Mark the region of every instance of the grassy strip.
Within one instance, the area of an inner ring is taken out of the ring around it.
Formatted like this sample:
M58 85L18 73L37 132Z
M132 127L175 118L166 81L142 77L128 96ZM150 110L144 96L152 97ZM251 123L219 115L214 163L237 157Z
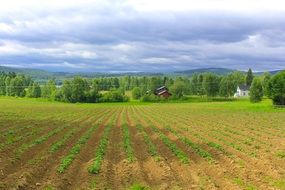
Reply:
M123 124L122 128L123 130L123 136L124 146L127 156L127 158L129 162L133 162L135 160L134 153L132 146L129 130L127 124Z
M146 144L147 144L148 150L151 156L153 157L155 161L159 161L160 159L160 158L157 151L155 144L153 143L148 135L143 128L143 126L141 125L136 125L137 128L142 135Z
M158 132L158 134L160 138L167 147L180 159L182 163L186 164L190 163L190 162L185 152L184 152L176 146L176 144L174 143L165 135L157 128L153 126L150 127L154 130L157 134Z
M51 146L49 151L50 153L54 153L58 150L65 144L67 140L73 136L79 129L80 128L77 128L73 129L66 134L64 135L62 139L56 142Z
M42 136L32 142L33 143L28 144L24 144L14 151L16 159L17 158L19 158L22 154L23 152L32 147L37 145L41 144L47 140L51 137L58 133L70 125L65 125L65 126L58 128L55 129L51 131L45 135Z
M166 129L175 135L182 141L194 150L197 154L203 158L208 159L206 160L211 160L213 159L212 155L208 152L202 149L196 144L186 137L181 135L178 131L173 130L170 126L166 127Z
M109 125L105 127L103 136L100 141L99 144L98 149L97 147L95 159L92 164L88 169L88 172L91 173L95 174L99 173L101 167L102 161L104 158L105 153L107 148L107 146L109 142L109 136L112 126L110 123Z
M60 164L57 170L57 172L62 173L66 170L68 166L72 163L76 155L79 154L82 147L87 141L91 136L93 132L99 125L94 125L96 126L91 127L78 141L70 150L67 156L66 156L62 159Z

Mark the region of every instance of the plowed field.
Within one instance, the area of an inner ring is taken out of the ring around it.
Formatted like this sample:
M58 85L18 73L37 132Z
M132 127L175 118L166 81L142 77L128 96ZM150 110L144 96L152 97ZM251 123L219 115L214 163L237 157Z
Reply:
M285 189L285 110L272 108L270 102L266 101L260 104L251 104L244 101L229 102L141 104L137 103L113 104L69 104L27 100L10 99L0 98L0 189L64 189L68 190L77 189L128 189L137 186L146 187L150 189L221 189L229 190L236 189Z

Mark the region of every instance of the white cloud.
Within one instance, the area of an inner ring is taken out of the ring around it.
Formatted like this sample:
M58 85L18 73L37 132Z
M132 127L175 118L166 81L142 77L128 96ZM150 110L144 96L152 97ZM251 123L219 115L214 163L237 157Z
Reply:
M174 0L176 1L170 0L131 0L127 2L139 11L195 11L199 10L208 11L216 11L220 10L231 11L264 11L269 10L273 11L280 10L285 10L285 2L281 0L198 0L200 1L194 0Z
M9 25L5 23L0 23L0 33L3 32L4 33L8 33L9 32L10 33L14 31L13 29L14 28Z
M176 63L176 61L169 58L159 57L151 57L149 58L145 58L141 60L142 63L146 63L157 64L163 64Z
M133 45L125 44L117 44L113 46L112 45L112 49L115 51L119 51L123 52L130 53L136 49Z
M253 64L260 68L268 68L270 64L276 60L280 62L278 67L284 67L283 59L285 50L284 36L285 24L284 18L285 10L285 1L277 0L174 0L86 0L82 1L76 0L12 0L6 1L0 0L0 59L5 65L50 68L58 68L85 69L89 71L93 69L132 70L173 69L187 69L194 64L202 67L208 64L215 64L220 67L227 66L233 62L243 62L245 68ZM260 63L261 58L265 61Z

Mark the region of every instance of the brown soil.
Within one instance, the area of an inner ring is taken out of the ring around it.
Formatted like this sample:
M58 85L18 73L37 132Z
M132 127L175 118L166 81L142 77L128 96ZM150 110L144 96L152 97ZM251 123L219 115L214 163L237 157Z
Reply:
M213 118L207 120L205 115L197 115L187 118L190 111L180 114L172 113L176 116L171 117L172 111L160 111L156 106L153 110L148 106L121 106L106 107L106 108L89 107L84 109L86 114L82 113L78 114L78 118L74 117L74 110L64 117L55 119L48 122L42 117L41 121L36 122L34 127L40 127L44 129L34 136L30 136L6 148L1 151L0 160L0 189L44 189L48 187L61 190L112 189L116 190L125 189L134 184L139 184L154 189L198 189L247 189L254 188L263 190L283 188L275 185L282 184L285 180L285 164L284 159L276 157L275 152L285 145L285 140L281 137L284 133L278 128L267 128L263 130L263 126L258 126L256 131L244 128L240 123L231 128L238 133L232 134L228 131L223 131L225 135L219 134L215 137L208 134L211 129L219 129L219 126L228 126L232 122L237 122L238 118L228 118L224 121L212 122ZM88 129L98 123L98 126L76 156L71 164L62 175L57 170L62 158L67 155L70 150ZM112 125L106 152L104 156L101 169L98 174L91 174L86 170L92 163L101 138L107 125ZM28 143L52 130L66 124L70 125L41 144L27 149L18 160L14 158L13 150L20 147L22 143ZM183 136L190 139L200 147L212 155L213 160L209 161L203 158L174 134L168 131L164 126L169 126L178 131ZM179 159L161 139L151 126L155 126L181 150L185 153L190 160L190 164L183 164ZM134 162L129 162L125 151L122 126L127 123L135 158ZM78 128L77 132L69 139L61 149L54 153L47 152L51 145L59 140L68 132L74 128ZM141 125L157 149L160 159L159 161L151 156L144 138L137 125ZM230 155L225 154L210 146L189 131L182 130L180 126L189 128L209 141L221 144ZM241 142L252 136L256 138L255 144L264 141L257 151L259 157L253 157L248 153L254 150L254 147ZM16 128L17 122L1 127L1 131ZM228 145L232 141L247 151L239 151ZM245 116L249 125L260 124ZM261 119L263 123L270 124L269 120ZM218 120L222 119L224 115L217 115ZM266 152L272 146L272 152ZM31 128L22 133L27 134ZM228 142L223 142L220 137ZM241 122L246 125L245 121Z

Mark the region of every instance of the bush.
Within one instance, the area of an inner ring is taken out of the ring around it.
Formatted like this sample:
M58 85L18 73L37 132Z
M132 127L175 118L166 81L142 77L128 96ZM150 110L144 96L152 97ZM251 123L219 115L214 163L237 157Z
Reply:
M285 105L285 70L278 73L274 76L273 76L271 80L270 80L268 85L270 98L272 98L273 102L273 104L278 105Z
M129 101L129 97L124 95L118 91L110 91L102 95L101 99L100 97L100 102L125 102Z
M141 97L141 101L146 102L157 102L162 100L162 98L160 98L160 97L153 94L147 94Z
M262 99L263 95L263 91L262 84L260 80L261 79L255 78L254 78L250 88L250 101L253 103L260 102Z
M137 99L136 100L140 98L141 96L141 91L139 87L135 87L132 91L132 95L133 99Z

